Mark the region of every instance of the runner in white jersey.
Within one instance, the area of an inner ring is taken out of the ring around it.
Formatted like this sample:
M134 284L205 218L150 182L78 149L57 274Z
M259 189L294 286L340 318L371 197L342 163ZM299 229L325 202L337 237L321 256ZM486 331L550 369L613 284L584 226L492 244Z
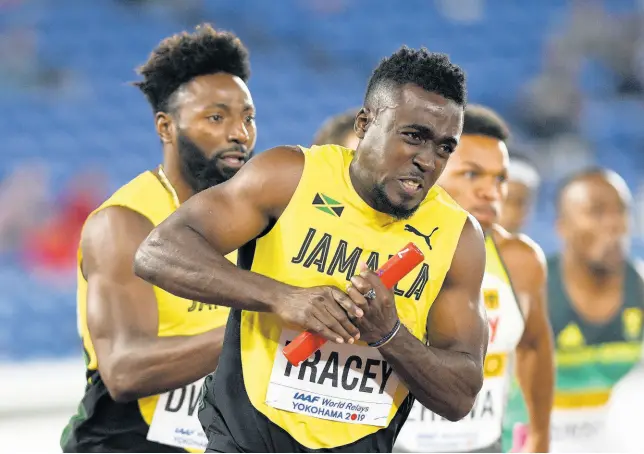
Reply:
M487 264L482 290L490 327L490 338L484 370L484 384L470 415L454 424L434 414L416 402L396 441L395 450L399 452L501 452L502 424L515 361L519 382L527 403L530 417L530 433L523 449L528 452L547 452L549 448L549 428L553 394L553 354L552 331L548 319L545 297L546 279L545 259L540 248L524 235L512 234L497 225L501 204L507 189L508 155L505 143L509 134L502 119L488 109L478 106L470 106L466 109L463 133L460 144L450 160L439 182L457 202L477 218L486 233Z

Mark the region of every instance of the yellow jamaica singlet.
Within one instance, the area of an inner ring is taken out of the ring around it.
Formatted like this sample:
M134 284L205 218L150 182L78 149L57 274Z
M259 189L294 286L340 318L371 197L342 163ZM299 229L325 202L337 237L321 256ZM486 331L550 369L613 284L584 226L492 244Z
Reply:
M391 450L396 432L409 411L412 401L407 390L378 350L358 341L355 345L327 343L314 356L297 367L291 367L281 349L299 333L284 327L274 314L232 310L226 332L225 344L217 372L206 379L204 408L200 412L200 420L209 431L209 448L225 452L283 452L320 449L366 452ZM441 287L452 260L467 214L439 187L433 187L414 215L407 220L398 220L369 207L354 190L348 173L354 151L339 146L326 145L304 149L305 163L301 180L287 207L270 231L239 250L239 266L288 284L303 287L333 285L343 290L362 260L375 270L408 243L413 241L425 254L425 262L417 267L394 288L399 318L416 338L425 341L428 313Z
M61 446L65 452L86 452L101 449L109 451L152 452L167 452L186 451L203 452L206 440L196 415L202 380L162 395L147 397L131 403L117 403L112 400L100 375L98 361L87 325L87 282L81 270L82 252L79 247L77 271L78 282L77 293L79 329L83 344L87 366L87 383L84 397L79 405L78 414L73 417L63 433ZM196 335L224 325L227 320L229 311L228 307L214 306L180 298L154 286L158 309L158 336L185 336ZM90 216L103 209L115 206L125 207L145 217L156 227L175 210L177 204L171 193L151 171L141 174L118 190ZM236 262L236 251L227 257Z

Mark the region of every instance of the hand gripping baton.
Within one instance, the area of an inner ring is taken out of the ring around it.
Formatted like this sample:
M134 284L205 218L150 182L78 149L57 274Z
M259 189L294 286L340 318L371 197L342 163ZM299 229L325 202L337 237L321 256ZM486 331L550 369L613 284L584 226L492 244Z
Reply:
M423 261L424 255L415 244L409 243L401 250L393 256L381 267L376 272L387 289L391 289L404 277L408 274L419 264ZM290 343L284 347L283 352L288 361L295 366L299 366L300 363L315 353L328 340L318 335L307 331L301 333Z

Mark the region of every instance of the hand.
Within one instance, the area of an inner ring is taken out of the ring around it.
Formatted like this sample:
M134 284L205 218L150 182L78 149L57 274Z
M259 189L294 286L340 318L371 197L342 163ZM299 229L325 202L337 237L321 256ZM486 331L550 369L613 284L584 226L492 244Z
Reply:
M364 315L363 311L343 292L336 287L326 286L320 286L309 288L295 288L292 293L286 296L275 312L284 323L296 325L305 330L322 336L328 340L338 343L346 342L352 344L360 338L360 332L350 318L357 319Z
M378 341L390 333L393 329L398 319L394 295L392 290L386 288L378 276L363 263L361 266L361 273L357 276L351 277L351 283L347 289L347 293L353 302L364 311L364 316L357 320L357 326L363 334L362 339L369 344ZM375 291L376 297L372 299L365 298L364 295L372 289Z

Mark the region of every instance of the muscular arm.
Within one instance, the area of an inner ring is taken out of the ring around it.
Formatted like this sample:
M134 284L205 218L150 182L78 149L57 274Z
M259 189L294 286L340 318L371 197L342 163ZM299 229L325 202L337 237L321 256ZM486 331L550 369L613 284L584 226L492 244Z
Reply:
M176 295L190 299L247 310L266 312L271 310L271 305L286 285L260 275L239 269L230 263L224 256L260 235L281 213L288 204L300 180L304 164L304 157L299 149L288 147L279 147L260 154L252 159L230 180L193 196L151 233L138 250L135 259L135 273L143 279Z
M488 340L488 327L485 311L480 301L481 286L485 265L485 250L483 236L478 224L469 217L465 225L451 265L442 288L429 313L427 325L429 347L422 343L403 327L393 340L379 350L419 402L428 409L452 421L460 420L470 411L483 382L483 366Z
M360 317L363 313L348 296L335 287L323 286L307 288L294 287L255 273L235 267L223 256L256 238L278 219L289 203L300 181L304 166L304 156L300 149L289 147L278 147L254 157L229 181L193 196L153 231L139 248L134 261L135 273L143 279L176 295L190 299L245 310L276 313L285 323L314 332L336 342L354 342L359 336L359 331L348 318L348 313Z
M152 224L139 214L121 207L109 207L90 218L84 230L81 242L83 256L82 269L88 283L87 300L87 321L90 334L98 360L99 371L113 400L124 402L182 387L201 378L215 370L223 343L224 326L193 336L158 337L158 309L153 287L133 274L132 263L137 247L152 229Z
M554 353L552 330L547 312L546 289L547 273L543 253L539 247L525 237L519 237L506 241L499 251L508 269L513 286L519 298L528 298L528 310L524 334L516 350L516 367L517 377L525 399L529 415L530 435L528 440L530 452L549 452L550 420L554 389Z

